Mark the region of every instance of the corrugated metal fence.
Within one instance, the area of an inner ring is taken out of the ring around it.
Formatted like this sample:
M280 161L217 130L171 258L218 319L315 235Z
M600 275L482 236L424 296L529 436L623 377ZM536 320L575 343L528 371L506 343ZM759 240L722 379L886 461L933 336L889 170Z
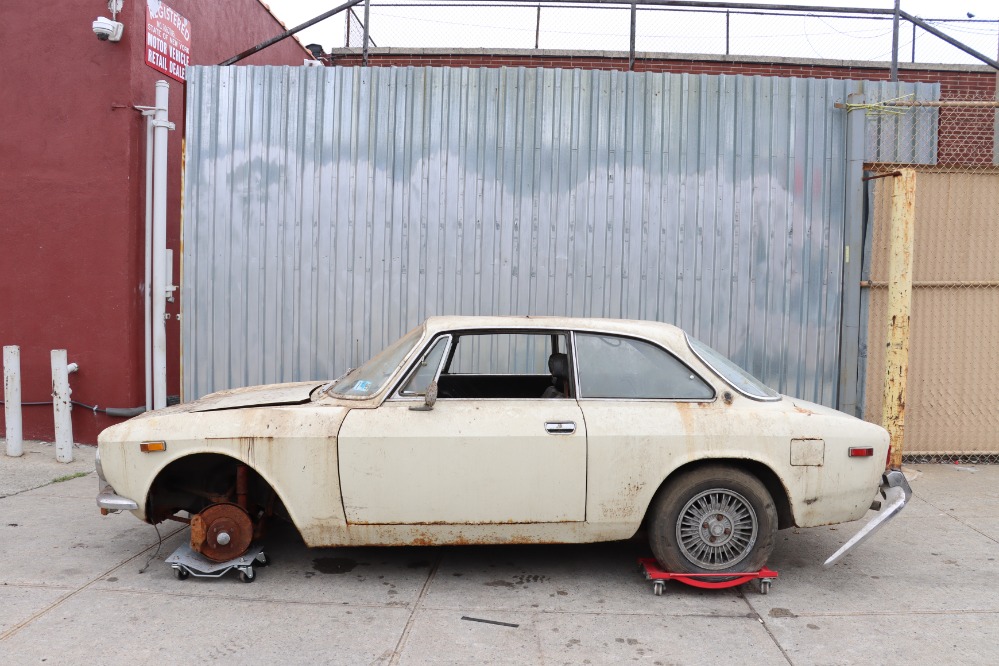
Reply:
M862 156L847 159L847 113L833 108L858 86L850 81L545 69L191 67L188 83L182 298L183 387L185 400L222 388L338 375L431 314L543 314L654 319L675 323L724 352L781 391L834 406L838 397L845 224L860 224L860 209L847 216L847 182L860 184Z

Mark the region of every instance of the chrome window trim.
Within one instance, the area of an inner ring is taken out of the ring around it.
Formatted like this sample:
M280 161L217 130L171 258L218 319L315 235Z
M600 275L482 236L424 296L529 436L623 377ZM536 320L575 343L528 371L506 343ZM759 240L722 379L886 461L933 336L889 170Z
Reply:
M403 396L398 392L415 370L415 360L420 358L439 337L446 335L449 339L448 347L442 357L442 365L446 363L455 335L502 333L545 334L560 333L567 336L572 364L573 397L565 399L574 401L613 402L635 402L712 404L718 401L720 394L716 386L681 358L654 340L636 334L628 334L598 326L582 329L568 329L556 326L539 326L535 328L526 328L522 325L509 327L457 328L440 331L423 346L414 345L414 349L420 348L420 353L405 360L400 367L407 361L414 364L404 372L387 395L383 402L418 402L423 396ZM580 386L578 374L578 358L576 348L576 333L628 338L650 344L675 358L712 389L714 396L709 400L673 398L588 398L580 396ZM728 382L690 346L688 333L681 330L684 340L694 357L710 370L726 386L751 399L763 402L780 401L781 397L769 399L755 398L734 387ZM439 398L439 400L457 400L491 402L506 400L535 401L540 398ZM356 400L370 400L378 394L365 398L351 397ZM438 380L443 367L439 367L435 376Z
M424 400L422 395L409 396L401 393L402 388L416 371L417 363L436 341L445 335L448 339L448 344L434 378L439 378L454 343L454 336L460 337L464 335L487 335L493 333L519 333L531 335L545 335L553 333L566 335L567 345L574 331L563 328L552 327L548 328L528 329L521 327L508 329L496 328L479 329L475 328L465 329L453 329L439 333L428 342L414 358L412 367L408 368L390 392L384 402L411 402ZM451 401L461 400L470 401L499 401L503 400L534 401L541 400L541 398L446 398L438 397L438 400ZM492 374L474 373L465 374L459 373L452 376L463 377L482 376L486 377L501 376L523 376L512 374ZM544 377L544 374L533 374L527 376ZM573 401L575 398L566 398Z
M578 365L576 351L576 331L575 329L570 332L569 340L571 347L572 369L573 388L572 397L578 402L580 399L580 395L579 391L580 385L578 375Z
M670 398L597 398L593 397L589 398L581 397L576 399L580 402L638 402L661 403L680 403L703 404L709 404L717 402L717 391L715 397L709 400Z
M573 398L550 398L546 399L540 398L442 398L438 397L438 402L444 401L451 402L461 401L470 402L489 402L510 401L533 402L539 402L555 404L566 403L574 403L577 401ZM406 401L422 400L423 396L408 397L398 396L394 396L387 401L397 402Z
M449 332L433 337L411 361L411 366L405 371L390 393L387 401L422 401L425 395L415 394L408 395L402 392L406 385L417 371L421 360L440 339L446 338L447 342L440 361L434 375L433 381L437 380L447 359L453 340L452 334Z
M746 392L736 386L726 379L724 375L700 355L690 342L690 336L684 330L684 338L690 351L725 384L743 396L758 402L780 402L783 398L778 390L772 389L778 394L774 397L766 396L762 397L753 395ZM744 369L742 370L761 383L763 382Z

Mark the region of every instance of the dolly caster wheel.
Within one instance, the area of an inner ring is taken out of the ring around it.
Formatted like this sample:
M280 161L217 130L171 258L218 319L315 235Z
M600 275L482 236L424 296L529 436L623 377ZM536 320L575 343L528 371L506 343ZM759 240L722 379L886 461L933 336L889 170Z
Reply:
M653 586L653 592L655 596L662 596L665 586L664 581L656 581Z
M771 585L771 580L760 580L760 593L763 595L768 595Z
M241 570L239 573L239 580L244 583L250 583L254 582L255 578L255 572L251 569L246 570Z
M179 568L174 568L174 574L177 579L181 581L186 580L189 576L189 572L183 569Z

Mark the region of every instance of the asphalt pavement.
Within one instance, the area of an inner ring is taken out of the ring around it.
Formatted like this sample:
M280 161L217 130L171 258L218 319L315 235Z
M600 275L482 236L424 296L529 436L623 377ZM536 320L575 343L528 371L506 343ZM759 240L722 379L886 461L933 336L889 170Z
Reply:
M916 495L900 516L838 565L825 570L820 563L859 528L858 524L781 532L769 566L781 574L765 596L752 584L729 590L699 590L672 581L658 598L638 571L635 558L648 553L641 541L588 545L540 546L307 549L292 529L275 530L264 544L273 562L248 585L232 574L220 579L177 580L164 560L188 537L185 525L166 523L157 531L128 514L101 517L94 502L98 482L92 471L93 447L77 447L74 464L57 464L52 444L27 443L25 457L6 458L0 439L0 664L154 663L409 664L996 664L999 658L999 465L920 465L905 469Z

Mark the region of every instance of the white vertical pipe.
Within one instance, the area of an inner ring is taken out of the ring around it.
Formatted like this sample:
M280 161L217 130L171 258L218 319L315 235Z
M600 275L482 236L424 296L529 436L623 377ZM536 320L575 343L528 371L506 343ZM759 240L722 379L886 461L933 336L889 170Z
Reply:
M6 455L13 457L20 457L23 453L20 366L19 346L3 346L5 419L6 427Z
M145 404L147 412L152 409L153 399L151 310L152 255L153 179L153 163L154 145L152 117L146 114L146 156L145 185L145 269L143 286L144 304L144 340L145 374Z
M67 353L65 349L51 350L52 381L53 393L52 392L56 446L56 457L58 462L68 463L73 461L73 441L70 398L71 390L69 384L69 370L67 360Z
M166 334L165 319L166 297L166 256L167 158L169 85L166 80L156 81L154 128L153 211L153 248L152 284L153 374L153 408L158 409L166 406Z

